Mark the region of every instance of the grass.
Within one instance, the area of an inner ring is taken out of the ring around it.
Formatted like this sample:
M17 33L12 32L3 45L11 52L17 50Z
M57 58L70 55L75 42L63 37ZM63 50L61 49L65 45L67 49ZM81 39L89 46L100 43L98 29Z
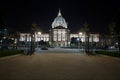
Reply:
M13 55L20 54L24 52L23 50L1 50L0 53L0 57L10 56Z
M111 56L120 58L120 52L116 52L104 51L96 51L97 54L99 54Z

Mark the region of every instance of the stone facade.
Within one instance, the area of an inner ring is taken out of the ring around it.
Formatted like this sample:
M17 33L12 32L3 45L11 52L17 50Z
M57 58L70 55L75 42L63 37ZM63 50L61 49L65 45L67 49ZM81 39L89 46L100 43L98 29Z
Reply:
M82 31L78 33L74 34L70 33L70 29L69 31L67 23L66 21L62 16L60 9L57 16L52 23L52 28L51 28L49 33L47 33L35 32L35 42L38 42L42 40L48 42L53 46L58 47L66 47L70 45L70 41L72 37L76 37L80 38L82 42L85 42L86 36L85 31ZM31 38L30 33L21 33L20 36L20 41L30 42L31 40ZM99 42L99 34L90 34L89 37L89 41L92 42ZM41 34L38 34L39 33Z

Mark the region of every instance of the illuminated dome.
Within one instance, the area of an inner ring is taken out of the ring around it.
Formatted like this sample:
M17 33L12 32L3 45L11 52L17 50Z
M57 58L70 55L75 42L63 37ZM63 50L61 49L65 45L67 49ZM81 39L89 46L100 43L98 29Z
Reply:
M58 15L54 20L52 24L52 28L55 28L59 26L62 26L63 28L67 28L67 24L64 18L62 17L61 12L59 9Z

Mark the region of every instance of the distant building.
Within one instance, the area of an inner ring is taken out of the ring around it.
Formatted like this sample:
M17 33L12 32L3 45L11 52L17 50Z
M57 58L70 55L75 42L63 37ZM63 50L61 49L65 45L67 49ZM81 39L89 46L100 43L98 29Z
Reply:
M80 32L75 34L71 33L70 32L69 27L68 29L68 25L66 21L62 16L61 12L59 9L58 15L54 20L52 23L52 26L49 33L44 33L38 32L40 33L36 32L35 33L35 42L38 42L42 40L48 42L53 46L58 47L65 47L70 46L70 42L72 37L76 37L81 39L82 42L85 42L86 38L86 34L85 31L80 31ZM20 36L20 41L29 42L31 41L31 38L30 33L21 33ZM89 37L89 41L92 42L99 42L99 34L94 34L90 33Z

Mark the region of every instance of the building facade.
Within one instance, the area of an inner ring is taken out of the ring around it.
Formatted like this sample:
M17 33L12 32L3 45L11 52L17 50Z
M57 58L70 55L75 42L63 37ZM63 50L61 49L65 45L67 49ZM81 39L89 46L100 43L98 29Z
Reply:
M70 42L72 37L80 38L82 42L85 42L86 40L86 35L85 31L80 31L80 32L75 34L71 33L70 32L69 27L68 29L68 25L66 21L62 16L60 9L57 16L52 23L52 25L49 33L47 33L35 32L35 40L33 41L38 42L42 40L51 43L49 44L55 47L65 47L70 46ZM21 33L20 36L20 41L25 41L26 43L31 41L31 38L30 33ZM90 33L89 36L89 42L99 42L99 34L94 34Z
M58 46L64 47L62 46L67 47L70 40L69 35L69 31L67 23L63 17L62 16L60 11L59 9L58 15L54 20L52 24L52 27L50 31L50 41L52 45L58 47L56 46L60 47Z

